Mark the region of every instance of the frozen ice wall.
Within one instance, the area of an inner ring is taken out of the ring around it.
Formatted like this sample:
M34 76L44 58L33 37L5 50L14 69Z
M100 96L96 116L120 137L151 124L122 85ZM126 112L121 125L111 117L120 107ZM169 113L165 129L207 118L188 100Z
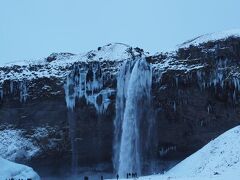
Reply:
M141 159L142 148L140 140L141 130L140 126L144 118L141 112L144 108L148 108L145 105L150 103L151 95L152 73L150 65L146 62L145 58L140 58L134 61L135 65L128 61L124 63L119 73L118 82L117 93L116 112L115 127L114 160L114 166L117 170L120 177L125 177L126 174L130 172L136 172L139 176L142 170Z

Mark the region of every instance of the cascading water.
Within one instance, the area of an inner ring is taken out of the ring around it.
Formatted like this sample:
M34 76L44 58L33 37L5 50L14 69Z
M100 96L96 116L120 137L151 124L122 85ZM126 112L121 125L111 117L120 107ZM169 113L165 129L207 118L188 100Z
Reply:
M113 146L114 144L113 150L114 154L113 161L113 165L115 170L118 170L119 160L120 143L121 139L122 129L122 123L124 115L125 105L128 84L133 66L135 62L133 61L124 61L124 62L119 72L117 80L117 86L116 113L116 117L114 123L115 130L114 135L114 141Z
M150 101L151 97L150 95L152 80L152 73L150 65L146 62L145 58L140 58L136 60L133 69L131 62L128 61L124 63L120 71L118 78L117 97L116 108L115 131L114 154L114 165L120 177L124 177L127 173L131 172L135 172L140 176L142 168L141 162L142 150L143 150L141 140L143 140L141 137L141 125L145 123L142 122L147 120L147 117L144 117L144 113L150 105Z

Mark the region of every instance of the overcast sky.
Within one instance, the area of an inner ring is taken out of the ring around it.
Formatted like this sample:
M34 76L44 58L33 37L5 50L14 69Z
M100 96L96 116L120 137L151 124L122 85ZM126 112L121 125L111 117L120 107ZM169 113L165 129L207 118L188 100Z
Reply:
M4 62L45 57L54 52L67 52L78 53L87 51L112 42L122 42L133 46L137 46L151 52L164 51L168 50L185 41L199 35L211 32L240 28L240 0L0 0L0 61Z

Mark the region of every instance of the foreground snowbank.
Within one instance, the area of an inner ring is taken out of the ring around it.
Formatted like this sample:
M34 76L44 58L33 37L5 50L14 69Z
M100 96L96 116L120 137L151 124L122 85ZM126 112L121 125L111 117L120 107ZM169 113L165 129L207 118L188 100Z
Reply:
M151 180L175 180L173 179L180 180L189 180L191 179L196 180L205 179L228 180L226 179L236 180L240 179L240 126L238 126L232 129L231 129L209 143L201 149L192 155L181 162L163 175L155 175L138 178L142 180L144 179Z
M27 166L11 162L0 157L0 179L11 179L9 178L18 179L29 179L27 178L34 180L40 180L40 178L36 172L31 168Z

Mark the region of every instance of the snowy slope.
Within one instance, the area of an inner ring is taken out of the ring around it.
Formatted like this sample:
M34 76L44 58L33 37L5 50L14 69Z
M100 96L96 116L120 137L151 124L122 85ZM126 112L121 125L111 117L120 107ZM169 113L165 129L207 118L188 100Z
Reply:
M12 179L10 178L17 179L29 179L27 178L34 180L40 180L40 178L37 174L33 169L27 166L11 162L4 159L0 157L0 179Z
M168 172L167 171L167 175L182 176L199 176L197 175L210 176L216 174L225 174L229 172L240 171L240 126L237 126L221 135L217 138L209 143L201 149L177 165Z
M229 130L212 141L195 153L181 162L163 175L155 175L143 177L139 178L142 179L155 180L174 179L179 180L192 179L196 180L201 179L223 179L228 180L226 179L236 180L240 178L240 125L234 128Z
M203 35L188 41L178 46L178 48L187 48L191 45L197 46L197 45L208 42L209 41L224 40L230 37L240 37L240 29L236 29L232 30L224 31L219 32L211 33Z

